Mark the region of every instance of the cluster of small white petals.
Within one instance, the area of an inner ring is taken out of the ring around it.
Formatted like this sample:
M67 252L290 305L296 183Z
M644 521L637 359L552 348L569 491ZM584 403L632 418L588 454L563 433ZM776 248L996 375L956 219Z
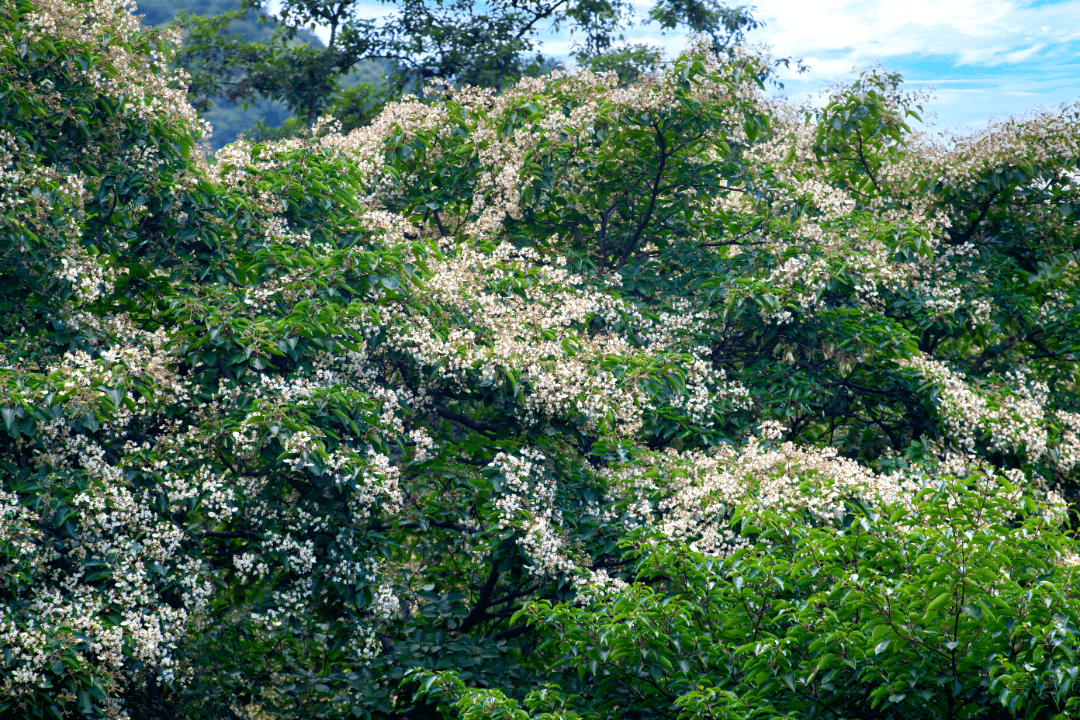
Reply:
M375 616L384 621L389 620L395 617L399 614L400 600L390 585L384 584L379 587L374 594L371 609Z
M81 526L81 542L67 549L72 560L96 560L96 569L109 575L106 583L98 588L84 582L84 571L63 578L52 567L56 552L36 528L43 519L37 513L10 505L13 495L0 488L1 541L17 554L37 580L26 598L33 609L34 629L21 628L16 617L0 613L0 638L13 652L16 672L5 680L4 691L16 695L47 677L41 672L57 645L79 645L78 633L89 639L88 652L99 667L115 675L122 671L128 652L155 670L164 681L174 678L172 650L184 635L191 612L199 612L198 599L207 595L209 581L197 568L180 583L186 589L184 606L177 608L159 602L152 566L166 569L183 562L181 528L153 511L146 499L125 484L125 472L105 459L104 449L82 436L68 433L61 425L53 425L54 448L50 464L57 470L77 468L89 478L89 489L72 497L70 518ZM119 614L118 624L107 619Z
M668 537L689 543L694 550L711 555L727 555L742 542L729 529L724 516L738 505L789 510L805 510L821 518L834 518L844 514L844 500L858 495L876 502L897 502L908 496L912 486L909 479L875 473L865 466L837 455L835 449L801 446L791 443L760 442L752 439L744 448L678 452L673 449L640 457L632 464L605 469L602 474L611 485L613 495L627 504L625 521L631 525L654 527ZM770 434L783 433L782 426L775 422L764 429Z
M1031 458L1038 458L1046 453L1048 446L1048 430L1045 409L1049 391L1045 383L1027 378L1021 370L1011 374L998 387L972 387L963 374L953 370L943 363L924 356L916 356L903 361L901 366L916 372L936 387L940 401L937 409L961 449L971 452L981 431L989 433L992 448L1017 452L1023 449Z
M1058 410L1054 413L1054 417L1062 426L1061 439L1052 450L1052 456L1056 470L1063 475L1067 475L1080 465L1080 413L1072 413Z
M587 606L597 602L604 602L617 596L629 588L629 584L620 578L610 576L605 569L589 570L575 578L575 584L577 588L577 594L575 598L575 604Z
M504 478L505 488L495 503L499 516L499 528L516 528L519 533L519 544L532 561L530 571L538 575L557 575L572 572L578 567L569 556L562 527L561 512L555 502L556 483L545 471L545 456L539 451L522 448L517 455L499 453L492 462Z
M188 125L209 128L198 116L187 100L185 76L170 66L171 58L158 52L145 53L129 51L129 46L142 44L146 30L132 12L135 3L112 0L95 0L75 2L64 0L36 0L34 13L23 21L24 41L34 42L43 38L78 45L95 47L102 55L102 63L109 67L70 67L69 71L82 77L84 82L120 103L125 112L145 121L159 120L164 117L174 117ZM172 43L178 44L178 33L172 31Z
M576 412L591 426L610 416L620 423L638 423L643 399L640 389L619 381L613 373L596 372L597 360L610 355L633 356L637 351L623 335L582 332L593 316L618 318L622 305L606 294L580 287L581 279L560 265L540 265L535 251L503 243L489 253L471 248L465 242L441 262L431 263L431 272L423 291L443 307L470 318L474 324L439 332L429 316L410 317L393 342L424 364L436 367L440 379L465 384L470 377L477 377L483 385L508 375L530 389L524 399L524 420ZM514 287L527 282L526 290L518 293Z
M408 436L413 444L414 461L422 462L433 457L433 451L435 448L435 443L425 428L417 428L409 432Z

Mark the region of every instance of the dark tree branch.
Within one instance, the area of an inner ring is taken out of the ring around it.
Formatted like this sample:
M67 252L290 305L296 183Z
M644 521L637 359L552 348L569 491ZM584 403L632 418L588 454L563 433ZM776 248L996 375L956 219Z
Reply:
M600 245L598 276L603 277L606 271L606 239L608 224L611 215L617 207L617 203L613 203L608 209L602 212L601 217Z
M529 624L522 624L507 629L494 636L494 641L508 640L516 638L524 634L529 630Z
M634 234L623 251L620 259L616 267L616 271L622 268L632 254L651 219L658 199L660 188L666 166L668 155L663 134L659 127L653 125L657 132L657 142L660 148L659 164L654 179L647 209Z
M493 558L492 566L484 586L481 591L473 608L463 621L457 630L461 633L466 633L485 619L486 610L491 606L491 597L494 591L499 575L497 565Z
M206 531L199 534L201 538L238 539L247 539L262 540L261 534L245 530L237 531Z
M445 228L440 218L438 211L433 211L433 217L439 230L442 237L447 237L449 234Z
M496 439L490 433L497 431L503 426L496 424L474 419L464 414L436 406L435 411L440 416L483 434L491 439Z

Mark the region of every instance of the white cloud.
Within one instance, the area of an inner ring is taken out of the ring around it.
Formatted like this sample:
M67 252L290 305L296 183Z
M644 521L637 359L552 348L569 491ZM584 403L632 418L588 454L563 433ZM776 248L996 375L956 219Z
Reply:
M1047 106L1080 100L1080 0L1045 3L1015 0L757 0L757 17L767 25L752 34L752 38L769 46L775 55L803 59L812 69L805 75L782 74L787 94L794 99L821 103L820 89L832 83L851 80L851 69L880 63L890 70L900 70L909 84L935 88L935 98L928 109L937 115L937 127L957 129L982 124L991 117L1020 113L1039 105Z
M1005 55L1006 62L1013 63L1018 63L1026 61L1029 58L1035 53L1047 47L1047 43L1040 43L1025 49L1012 52Z
M952 57L958 64L990 66L1022 62L1044 49L1065 44L1080 36L1080 0L1038 5L1010 0L819 0L760 0L757 6L758 17L766 22L766 28L754 34L770 45L777 54L798 57L830 51L856 63L914 54Z

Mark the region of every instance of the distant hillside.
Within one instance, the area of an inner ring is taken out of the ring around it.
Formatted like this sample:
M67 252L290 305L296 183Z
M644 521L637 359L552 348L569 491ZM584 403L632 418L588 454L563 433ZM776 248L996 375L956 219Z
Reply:
M159 26L168 23L174 18L177 11L182 10L193 14L204 15L216 15L227 11L240 9L240 3L233 0L137 0L138 14L144 15L143 22L148 25Z
M259 121L270 127L278 127L292 115L284 104L269 100L261 100L247 110L223 101L202 116L213 126L212 148L216 150L235 139L241 134L249 133ZM178 10L199 15L214 15L242 8L239 0L137 0L136 14L141 15L144 24L156 27L172 22ZM256 13L251 12L246 19L232 23L231 30L250 41L266 42L272 38L274 27L272 23L263 24L258 21ZM344 79L346 85L362 82L377 82L381 74L381 67L373 62L360 64L356 70ZM322 48L323 44L313 33L302 31L297 36L303 41Z
M219 104L202 116L213 126L212 148L216 150L234 140L241 134L248 132L260 121L271 127L279 127L291 114L281 102L261 100L248 109L226 103ZM240 9L241 3L237 0L137 0L137 12L145 25L159 27L172 21L179 10L200 15L213 15ZM273 26L260 24L252 12L249 20L233 23L232 30L250 40L267 41L273 35ZM313 35L309 41L320 42Z

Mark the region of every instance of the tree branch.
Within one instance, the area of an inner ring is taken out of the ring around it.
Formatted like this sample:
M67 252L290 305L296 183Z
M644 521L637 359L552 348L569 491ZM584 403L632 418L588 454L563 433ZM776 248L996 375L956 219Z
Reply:
M474 419L464 414L436 406L435 410L438 415L444 418L458 423L483 434L491 439L496 439L490 434L505 426Z
M492 566L484 586L473 608L457 629L458 632L466 633L478 624L483 621L487 608L490 607L490 601L499 576L497 565L493 558Z

